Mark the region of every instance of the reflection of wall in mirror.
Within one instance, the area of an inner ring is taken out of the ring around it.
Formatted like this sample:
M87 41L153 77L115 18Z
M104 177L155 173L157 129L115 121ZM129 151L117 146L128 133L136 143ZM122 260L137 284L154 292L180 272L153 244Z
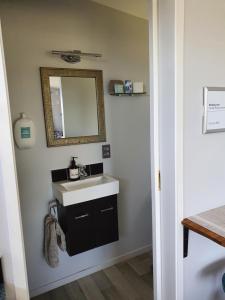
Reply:
M54 129L54 136L56 139L65 137L64 128L63 108L62 103L62 95L61 82L61 78L59 77L51 77L49 78L50 82L51 96L52 110Z
M63 100L64 119L65 125L65 136L68 137L84 136L97 135L98 133L98 128L97 105L96 93L95 78L63 77L61 77Z

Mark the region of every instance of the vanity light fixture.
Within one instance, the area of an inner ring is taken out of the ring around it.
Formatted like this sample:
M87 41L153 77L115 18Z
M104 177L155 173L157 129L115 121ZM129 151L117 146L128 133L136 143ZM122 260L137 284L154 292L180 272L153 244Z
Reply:
M65 61L69 63L76 63L80 62L82 57L92 57L97 58L102 57L102 54L94 53L89 53L81 52L80 50L64 51L53 50L50 52L54 55L58 55L59 56Z

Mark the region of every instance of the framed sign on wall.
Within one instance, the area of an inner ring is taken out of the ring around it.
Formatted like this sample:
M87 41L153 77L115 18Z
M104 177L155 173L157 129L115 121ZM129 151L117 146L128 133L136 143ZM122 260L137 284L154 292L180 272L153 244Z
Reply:
M203 133L205 134L210 133L221 132L225 131L225 87L204 87L204 96L203 103L204 107L203 126Z

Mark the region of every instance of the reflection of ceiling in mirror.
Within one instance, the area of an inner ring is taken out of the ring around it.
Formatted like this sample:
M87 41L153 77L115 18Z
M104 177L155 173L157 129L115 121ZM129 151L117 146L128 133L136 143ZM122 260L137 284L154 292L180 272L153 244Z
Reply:
M138 0L140 1L134 0L90 0L92 1L121 11L127 13L144 19L148 19L148 10L149 12L148 5L148 0Z

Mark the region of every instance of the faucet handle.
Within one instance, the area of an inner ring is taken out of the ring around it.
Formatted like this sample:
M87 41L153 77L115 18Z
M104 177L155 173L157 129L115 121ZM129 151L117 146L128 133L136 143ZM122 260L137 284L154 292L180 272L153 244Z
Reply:
M86 165L78 164L79 172L80 177L87 177L88 175L86 171Z
M86 165L84 165L80 163L76 165L78 166L78 167L82 169L86 169Z

